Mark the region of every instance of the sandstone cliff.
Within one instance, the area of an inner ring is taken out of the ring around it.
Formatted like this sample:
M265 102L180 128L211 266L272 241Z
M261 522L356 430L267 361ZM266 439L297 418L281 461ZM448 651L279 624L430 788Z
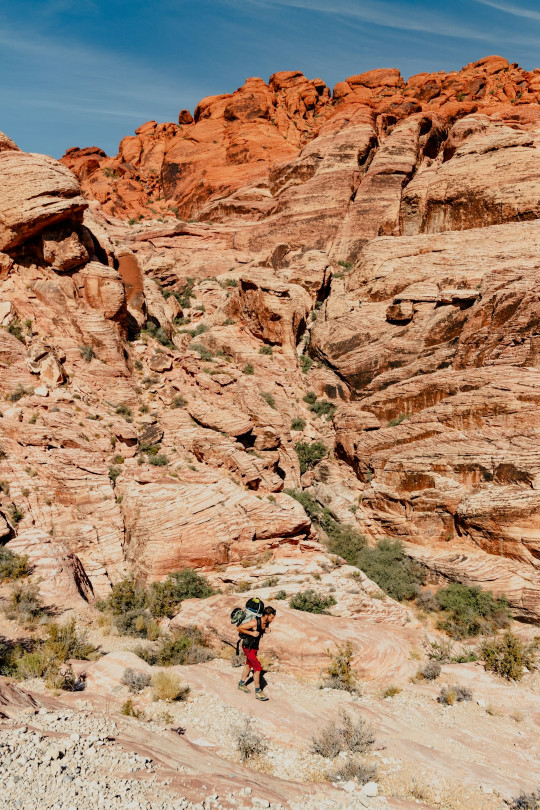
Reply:
M69 150L62 162L21 152L5 135L0 140L0 390L4 403L0 425L0 533L3 543L30 556L55 594L66 600L102 597L126 569L154 580L185 564L212 570L310 545L317 538L302 507L282 490L303 487L335 516L373 538L388 535L406 540L408 551L440 576L483 584L508 596L517 615L540 616L539 375L538 321L540 144L540 70L529 73L499 57L488 57L455 73L420 74L405 82L396 70L378 70L352 77L330 89L295 72L273 74L268 84L253 78L233 94L203 99L193 114L182 110L178 124L145 124L123 142L115 159L94 148ZM295 444L322 441L329 452L322 463L301 471ZM304 399L308 392L334 405L316 413Z

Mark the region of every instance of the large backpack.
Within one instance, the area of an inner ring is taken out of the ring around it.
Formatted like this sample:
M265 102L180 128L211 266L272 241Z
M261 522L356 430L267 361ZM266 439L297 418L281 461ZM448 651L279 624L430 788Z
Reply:
M260 620L264 613L265 603L257 597L248 599L244 608L236 607L231 611L231 624L239 626L253 619L257 619L257 627L261 633ZM236 647L236 654L239 655L240 645L250 646L250 637L246 636L239 638Z
M263 617L265 606L263 601L257 597L254 597L247 600L244 608L236 607L231 611L231 624L238 626L253 619Z

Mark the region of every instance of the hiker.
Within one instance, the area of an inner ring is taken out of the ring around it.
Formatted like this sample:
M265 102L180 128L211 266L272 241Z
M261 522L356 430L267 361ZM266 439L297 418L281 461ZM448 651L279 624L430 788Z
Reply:
M260 683L262 666L257 656L260 640L273 621L276 615L276 611L272 606L267 606L260 617L256 617L238 626L238 630L242 645L242 649L246 657L246 663L243 670L241 678L238 684L238 688L245 692L251 692L246 682L251 669L254 672L255 694L256 699L267 702L268 698L264 693Z

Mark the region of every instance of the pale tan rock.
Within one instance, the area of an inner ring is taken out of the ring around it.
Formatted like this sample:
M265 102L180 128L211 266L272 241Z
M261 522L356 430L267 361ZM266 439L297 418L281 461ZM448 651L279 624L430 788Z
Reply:
M20 151L16 144L6 135L2 132L0 132L0 152L7 151Z
M244 320L253 335L267 342L280 345L290 353L294 351L300 333L305 329L307 316L311 308L311 298L300 285L284 283L264 270L254 270L240 278L240 284L236 297L231 299L230 311Z
M62 224L49 227L44 230L41 235L43 255L44 260L58 272L64 272L84 264L90 257L88 250L82 242L76 229L71 225Z
M151 370L157 372L162 373L168 371L172 369L172 358L164 353L163 352L157 353L152 356L149 361L149 366Z
M130 539L126 552L127 559L141 574L150 579L162 578L170 571L188 566L209 567L244 558L255 558L267 549L283 543L294 542L310 533L310 521L298 503L284 495L278 504L260 499L237 487L226 478L219 476L204 483L190 483L185 472L182 482L172 479L158 483L141 485L134 482L124 482L120 487L123 497L123 508Z
M8 301L2 301L0 304L0 326L8 326L14 319L16 315L13 305Z
M11 551L27 557L32 570L32 575L38 583L40 593L46 604L72 607L74 604L91 601L93 596L92 586L78 557L72 553L59 541L39 529L31 529L20 534L5 546Z
M48 156L28 154L10 149L0 152L0 174L2 178L2 192L0 198L0 250L12 249L40 231L48 225L68 219L82 217L82 213L87 204L80 195L78 181L68 168Z
M221 405L214 406L201 399L193 399L188 402L186 409L190 415L194 419L200 424L211 429L223 432L231 436L240 436L250 432L253 427L253 422L249 417L240 412L235 412Z
M79 270L77 274L77 281L82 285L82 293L89 306L102 312L106 319L116 319L121 318L125 311L126 305L125 289L120 274L112 268L98 262L92 261Z
M170 311L157 283L152 279L145 277L143 286L144 290L144 297L147 316L151 317L164 329L168 336L171 336L173 329L173 325Z

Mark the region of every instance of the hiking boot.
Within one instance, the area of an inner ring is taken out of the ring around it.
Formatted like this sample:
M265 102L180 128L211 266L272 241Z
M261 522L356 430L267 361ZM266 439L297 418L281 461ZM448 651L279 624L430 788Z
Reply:
M264 693L262 689L255 689L255 698L262 701L268 701L269 699Z
M250 689L246 684L246 683L241 680L238 683L238 689L239 689L244 692L249 693L250 693Z

